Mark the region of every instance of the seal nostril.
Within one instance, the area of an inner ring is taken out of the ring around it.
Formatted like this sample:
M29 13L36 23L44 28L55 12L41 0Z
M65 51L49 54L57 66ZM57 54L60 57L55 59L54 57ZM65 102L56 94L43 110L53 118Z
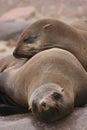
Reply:
M43 103L42 101L41 106L46 107L46 103L44 101Z
M15 56L15 50L13 53L13 56Z
M19 58L19 56L17 50L15 50L13 51L13 55L15 58Z

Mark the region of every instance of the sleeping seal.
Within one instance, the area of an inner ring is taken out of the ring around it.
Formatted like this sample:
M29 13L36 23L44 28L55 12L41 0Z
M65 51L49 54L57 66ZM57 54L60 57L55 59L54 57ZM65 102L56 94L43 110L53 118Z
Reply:
M52 48L59 48L64 49L70 52L77 57L78 61L79 60L86 70L87 72L87 33L86 29L85 31L81 29L75 28L75 25L73 25L71 26L57 20L53 19L43 19L35 22L25 29L25 30L19 38L17 42L17 45L15 50L14 51L13 55L16 57L22 57L27 58L31 57L37 53L43 50L49 49Z
M53 121L58 120L66 116L71 113L75 105L76 106L81 106L87 103L87 76L86 72L83 67L75 56L71 53L65 50L60 49L56 48L52 48L54 49L49 49L41 52L37 54L30 59L25 64L18 68L11 68L11 67L7 69L2 73L0 75L0 83L1 83L0 87L0 91L4 92L5 93L16 102L21 105L30 109L35 116L36 117L42 120L47 121Z

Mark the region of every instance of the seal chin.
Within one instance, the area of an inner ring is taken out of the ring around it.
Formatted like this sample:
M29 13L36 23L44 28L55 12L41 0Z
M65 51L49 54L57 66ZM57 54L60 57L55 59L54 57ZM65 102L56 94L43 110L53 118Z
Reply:
M51 122L59 119L60 117L59 118L60 113L59 115L60 111L56 108L58 107L53 106L55 107L48 106L44 103L37 105L38 104L33 102L32 104L32 108L31 109L33 114L38 118L43 121L47 122Z

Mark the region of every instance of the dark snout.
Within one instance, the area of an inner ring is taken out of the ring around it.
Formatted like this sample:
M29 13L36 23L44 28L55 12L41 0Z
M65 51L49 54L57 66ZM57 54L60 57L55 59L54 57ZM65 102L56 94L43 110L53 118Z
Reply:
M23 52L15 49L13 52L13 56L16 58L27 58L31 58L31 56L29 57L28 54L26 54L23 50Z
M47 122L51 122L56 120L58 115L58 111L59 112L57 108L53 107L47 107L49 106L45 103L47 102L42 102L38 105L35 103L34 102L32 106L32 110L33 114L37 117L35 118L38 118L43 121Z

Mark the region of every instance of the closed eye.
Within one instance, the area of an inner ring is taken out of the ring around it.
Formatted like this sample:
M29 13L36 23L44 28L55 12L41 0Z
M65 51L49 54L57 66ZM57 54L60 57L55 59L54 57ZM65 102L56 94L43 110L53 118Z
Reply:
M30 43L29 44L34 42L35 39L37 39L38 35L34 35L36 36L29 36L29 37L24 39L25 44L26 43Z
M61 98L62 96L62 95L56 92L55 91L52 95L53 98L57 100Z

